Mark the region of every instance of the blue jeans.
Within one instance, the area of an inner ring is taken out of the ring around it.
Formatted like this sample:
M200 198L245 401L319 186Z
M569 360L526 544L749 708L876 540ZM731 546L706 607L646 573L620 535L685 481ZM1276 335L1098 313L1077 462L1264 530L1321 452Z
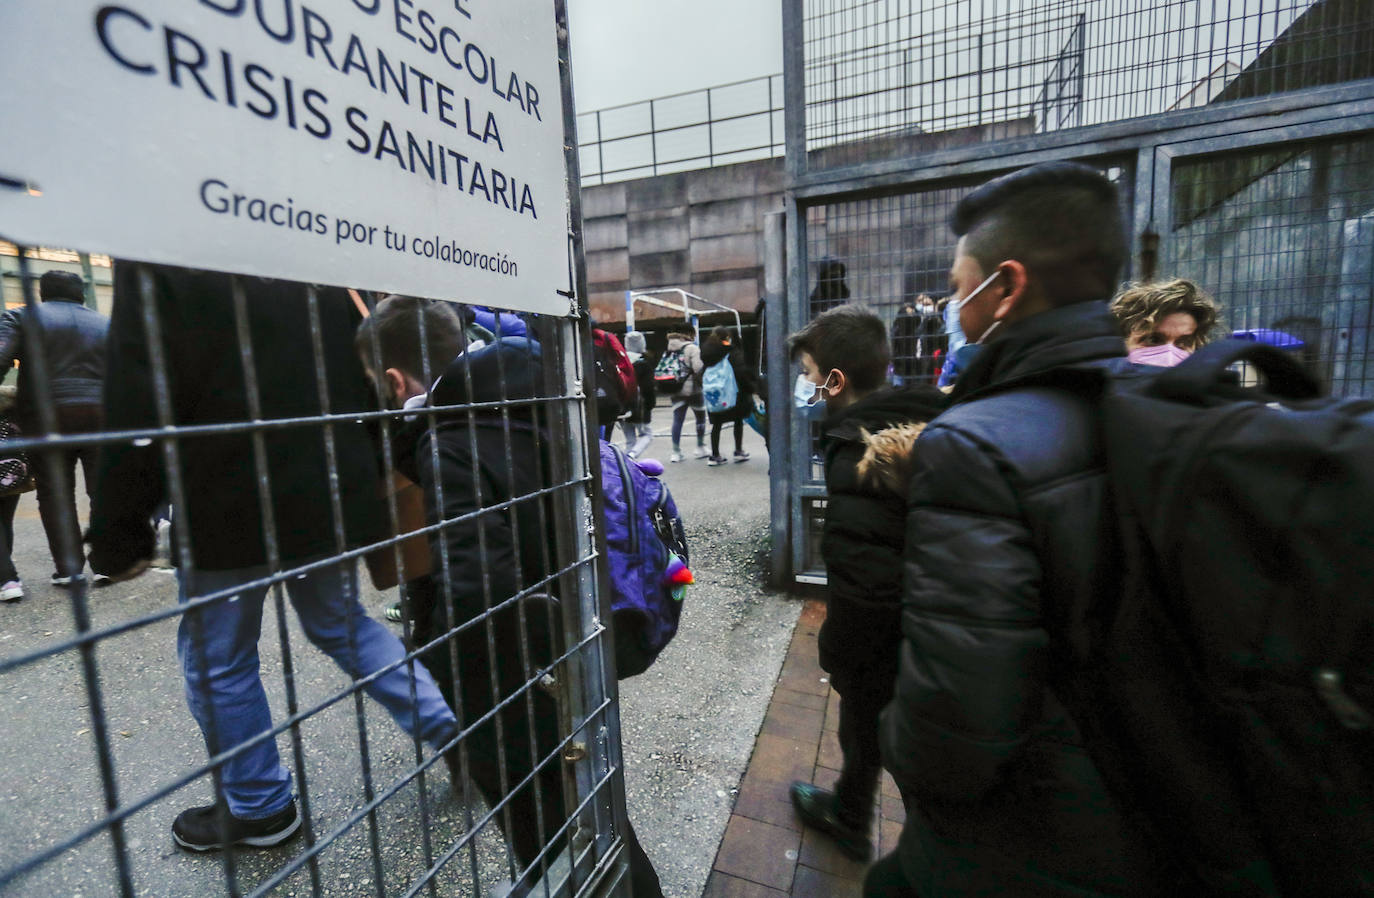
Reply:
M183 614L178 633L178 654L185 679L188 705L213 756L272 728L270 710L260 675L258 647L266 589L259 586ZM359 600L356 564L348 561L284 582L306 636L355 680L402 659L406 653L399 639L365 612ZM411 699L410 665L399 666L365 687L366 693L383 705L404 730L438 749L457 733L456 719L427 670L417 661L414 666L415 703ZM246 819L268 817L285 808L292 799L291 774L280 762L275 739L266 739L222 764L223 795L233 816ZM189 576L179 572L180 602L267 576L269 568L262 566L224 571L197 571Z

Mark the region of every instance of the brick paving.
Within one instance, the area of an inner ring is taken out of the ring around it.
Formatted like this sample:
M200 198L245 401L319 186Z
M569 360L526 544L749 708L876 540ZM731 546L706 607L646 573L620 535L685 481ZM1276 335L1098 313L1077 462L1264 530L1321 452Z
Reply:
M781 896L847 898L860 895L864 866L841 855L827 837L803 827L790 802L788 790L792 780L807 780L829 789L838 777L841 757L837 736L838 700L817 660L816 636L825 615L824 602L809 599L800 616L702 898L777 898ZM885 772L882 778L881 813L872 833L877 857L893 850L904 819L901 801L892 779Z

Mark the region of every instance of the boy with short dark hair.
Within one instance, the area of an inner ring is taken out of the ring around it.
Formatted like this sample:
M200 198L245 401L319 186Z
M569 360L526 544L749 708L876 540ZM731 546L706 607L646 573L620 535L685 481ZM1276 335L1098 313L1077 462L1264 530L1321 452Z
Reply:
M833 793L801 781L792 785L791 798L804 822L831 835L844 854L865 861L872 851L869 835L881 767L877 717L891 696L897 665L905 508L904 483L891 472L902 471L923 423L938 415L945 405L944 394L928 384L897 390L887 386L889 351L886 325L874 312L852 303L823 313L789 339L791 354L801 365L803 379L815 389L809 403L826 402L823 443L828 499L822 545L829 581L828 613L819 635L820 661L840 699L839 735L844 765Z
M458 520L431 534L432 595L408 585L415 646L439 640L420 656L466 728L509 699L554 655L547 611L532 596L492 613L487 624L453 629L482 616L548 575L546 513L539 508L544 471L537 407L526 404L502 411L454 409L393 422L391 437L395 469L422 487L428 524ZM355 345L391 408L419 409L534 398L539 381L540 345L525 337L504 337L473 351L463 351L462 323L452 303L394 295L381 301L360 330ZM538 877L537 858L566 818L558 756L558 717L554 699L541 689L528 689L464 738L467 773L489 806L503 809L496 815L520 870L529 869L521 888ZM446 756L455 782L460 782L459 749ZM506 502L506 509L481 512ZM503 781L515 792L507 796Z
M468 774L491 808L505 807L496 815L520 870L513 895L524 894L538 878L541 850L547 862L557 856L567 836L554 837L569 815L564 799L557 705L544 688L524 688L536 671L552 662L558 632L550 598L557 580L535 591L554 574L552 510L544 493L552 484L542 405L528 401L541 395L541 347L529 336L507 336L464 349L461 322L450 303L395 296L383 300L360 330L356 345L391 407L414 408L418 413L392 430L396 469L422 487L428 523L454 522L431 534L432 596L410 594L414 644L436 643L420 656L465 727L496 711L463 739ZM657 876L630 829L625 835L635 895L662 896ZM460 781L459 751L456 747L447 757L454 782ZM484 408L423 413L424 408L484 404ZM490 612L485 625L462 626ZM509 600L528 588L532 593L513 603ZM504 795L503 778L515 794Z

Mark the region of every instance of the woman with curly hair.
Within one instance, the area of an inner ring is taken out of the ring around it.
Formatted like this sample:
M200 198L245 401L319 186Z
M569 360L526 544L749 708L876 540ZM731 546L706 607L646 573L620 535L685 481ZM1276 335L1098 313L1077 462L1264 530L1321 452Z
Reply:
M1214 300L1194 282L1186 279L1175 278L1167 281L1131 285L1118 293L1110 305L1126 340L1129 359L1136 363L1163 366L1175 366L1207 342L1218 318L1218 308Z

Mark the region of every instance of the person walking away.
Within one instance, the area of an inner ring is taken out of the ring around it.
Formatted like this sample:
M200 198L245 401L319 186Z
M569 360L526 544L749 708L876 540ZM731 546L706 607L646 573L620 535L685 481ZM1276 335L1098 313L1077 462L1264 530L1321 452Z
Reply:
M700 348L694 341L692 335L681 333L669 333L665 357L676 356L681 362L679 369L685 368L686 373L676 391L671 397L673 418L671 431L672 451L670 462L681 462L684 458L681 448L681 436L687 413L691 410L695 421L697 447L695 451L695 458L705 458L710 454L706 447L705 440L707 416L705 407L701 380L704 369Z
M653 409L656 403L656 390L654 380L655 358L648 352L643 332L631 331L626 334L625 349L633 368L638 388L636 401L632 405L631 412L622 422L626 438L626 453L631 458L636 458L647 449L653 437L651 422Z
M0 601L11 602L21 600L24 596L23 584L13 562L14 536L13 524L21 494L35 488L26 453L9 451L5 444L22 435L11 417L17 392L16 386L0 386Z
M826 410L823 431L827 501L821 549L828 577L827 613L818 637L820 661L840 699L838 736L843 756L841 773L832 792L802 781L791 784L790 796L803 822L830 835L844 854L865 862L873 851L869 839L881 766L878 732L879 714L890 699L897 670L905 511L905 478L901 476L923 424L943 411L947 397L929 383L896 390L886 384L889 349L883 320L861 305L844 305L823 313L789 338L790 352Z
M941 360L946 354L949 341L945 331L943 318L937 310L936 302L928 296L923 295L918 302L918 307L921 317L917 347L919 358L918 375L924 383L934 383Z
M846 283L846 265L836 260L827 258L819 261L816 285L809 298L811 312L813 316L847 302L851 294Z
M893 322L891 330L891 346L894 383L898 386L912 382L919 370L919 340L921 329L921 316L913 303L906 303L900 309Z
M1177 365L1209 341L1218 319L1218 309L1214 300L1194 282L1186 279L1176 278L1161 282L1132 284L1118 293L1112 300L1111 307L1125 337L1129 360L1138 364L1166 367Z
M518 865L516 894L523 894L540 874L538 859L568 817L563 792L558 710L553 697L541 688L524 688L536 671L553 661L558 633L548 595L509 601L528 586L550 579L553 510L543 494L554 482L546 451L550 444L539 404L520 403L505 413L489 410L416 414L393 432L393 454L397 469L422 487L429 522L456 521L429 536L434 564L429 596L411 596L415 645L441 640L421 656L452 707L462 709L465 727L506 704L461 741L469 777L493 810ZM526 337L501 338L478 350L464 351L461 328L444 302L392 295L380 302L356 336L356 349L370 367L378 357L384 369L373 380L385 391L387 406L413 409L525 400L540 396L540 343ZM631 831L627 836L635 895L660 896L657 874ZM424 351L441 375L429 388L422 373ZM459 746L445 756L456 782L460 775ZM484 626L464 626L504 604ZM419 322L423 317L428 348L421 347ZM484 507L504 504L504 510L481 513ZM515 792L504 793L502 774Z
M743 448L743 436L745 420L753 409L754 375L741 348L735 345L735 340L730 330L723 326L716 326L701 353L704 368L708 368L726 358L735 376L737 391L735 404L725 411L709 413L711 425L711 454L707 465L716 466L727 464L727 459L720 454L720 437L722 428L727 424L732 424L734 431L734 462L746 462L750 456Z
M52 270L41 275L39 287L41 303L33 308L19 307L0 314L0 373L20 362L15 422L21 431L32 436L44 435L39 416L33 364L23 364L35 356L39 339L48 370L58 433L65 435L92 433L102 429L101 397L109 319L85 305L84 281L74 273ZM81 534L75 498L75 472L79 461L88 498L94 488L97 448L91 446L50 450L56 462L35 453L31 459L41 519L55 568L49 582L64 588L82 573L86 564L81 556Z
M956 383L950 409L930 423L917 444L908 498L901 647L894 697L880 718L883 757L909 808L897 850L871 867L864 890L867 896L1153 896L1177 894L1170 864L1133 823L1132 809L1118 806L1061 696L1054 657L1062 649L1059 609L1113 606L1113 573L1121 563L1093 408L1067 390L1017 385L1026 378L1069 365L1099 369L1109 376L1134 376L1118 327L1107 306L1127 252L1116 188L1097 170L1073 163L1047 163L997 178L968 194L955 208L951 224L958 240L950 278L963 332L982 349Z
M204 736L208 753L213 758L273 729L259 667L258 644L267 587L245 585L387 537L379 490L380 472L372 440L362 422L332 422L334 465L330 465L324 425L264 430L269 507L261 507L253 437L243 432L180 439L185 507L173 506L175 536L191 566L178 567L179 601L184 604L215 594L222 596L183 613L176 641L189 707ZM144 324L145 301L154 302L161 327L173 422L182 426L369 412L377 406L351 341L360 316L344 289L319 288L314 310L305 284L259 278L241 279L261 415L250 404L237 328L232 276L167 266L117 262L105 407L107 424L116 431L158 427L151 357ZM356 562L350 558L283 581L304 633L354 681L375 676L363 688L407 732L439 751L458 734L455 717L426 669L402 661L406 653L399 639L366 614L360 602ZM214 804L184 810L171 825L175 844L192 851L212 851L230 846L271 847L294 837L301 827L289 772L279 759L276 739L266 738L224 760ZM90 531L92 569L125 580L145 570L156 549L152 515L169 494L161 446L124 443L107 446L101 458ZM271 513L279 562L272 565L263 519ZM310 352L312 318L318 323L321 353ZM335 508L329 484L333 474L344 485ZM314 386L321 365L326 379L325 396Z

